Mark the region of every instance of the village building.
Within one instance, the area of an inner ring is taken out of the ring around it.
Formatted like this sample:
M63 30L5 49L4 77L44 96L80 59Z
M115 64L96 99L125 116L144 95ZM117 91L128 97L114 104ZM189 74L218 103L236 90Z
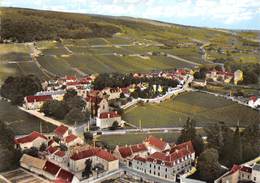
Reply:
M260 182L260 163L256 163L252 168L251 180L256 183Z
M248 105L253 108L257 108L260 107L260 98L257 98L257 96L251 96L248 102Z
M139 157L143 157L147 156L148 152L148 151L145 145L143 144L134 144L136 145L132 145L120 146L122 147L116 146L116 147L113 153L114 156L120 160L120 162L125 164L129 166L131 166L131 161L134 157L139 156Z
M66 136L64 140L66 146L69 147L77 145L84 144L84 141L79 137L73 134L69 134L71 135Z
M170 145L161 139L159 139L153 136L150 136L144 140L144 143L147 148L149 153L152 154L156 152L161 152L167 150L171 149L170 148Z
M234 84L237 85L239 81L242 81L243 79L243 71L240 70L236 70L234 73Z
M63 99L64 94L65 96L66 91L64 90L53 90L51 91L41 91L36 93L35 96L51 96L53 100L55 100L62 101Z
M69 135L69 128L68 127L64 125L61 125L55 129L54 132L56 137L60 139L64 139L65 137Z
M112 127L113 123L116 122L119 124L117 125L121 125L121 116L116 112L118 111L113 111L109 112L103 112L99 114L96 118L96 126L100 128L101 129Z
M56 162L60 163L64 163L66 160L66 152L64 151L58 150L53 154L53 158Z
M43 176L51 180L55 180L56 176L60 170L61 168L57 165L49 161L46 161L46 162L43 168Z
M48 147L55 147L59 146L59 142L58 144L54 139L52 139L48 141Z
M150 155L146 157L141 157L137 156L133 159L132 164L132 168L143 173L163 179L169 180L176 181L176 178L182 174L184 174L190 171L192 167L192 163L194 162L195 158L195 152L192 145L191 141L189 141L182 144L178 145L177 145L168 150L161 152L155 152Z
M29 149L32 147L35 147L39 149L42 144L46 144L47 146L48 141L47 137L46 137L38 132L34 131L28 135L21 137L15 139L15 148L22 149L20 150Z
M43 168L46 162L46 160L44 160L37 158L34 157L26 154L23 154L23 155L20 160L20 166L32 172L34 172L38 174L38 175L42 175L43 173Z
M24 99L24 103L23 107L28 110L33 110L40 109L41 107L44 103L45 102L52 100L53 100L52 96L50 95L44 95L42 96L26 96Z
M85 163L87 159L91 159L92 161L92 165L93 167L98 164L100 164L103 166L104 170L108 172L113 171L119 169L119 160L116 158L110 153L102 149L96 148L89 148L91 149L84 150L80 152L76 152L70 157L69 164L69 168L74 172L79 172L83 171L85 167Z
M108 96L108 100L112 100L120 98L120 95L122 92L120 88L106 88L102 90L103 94Z

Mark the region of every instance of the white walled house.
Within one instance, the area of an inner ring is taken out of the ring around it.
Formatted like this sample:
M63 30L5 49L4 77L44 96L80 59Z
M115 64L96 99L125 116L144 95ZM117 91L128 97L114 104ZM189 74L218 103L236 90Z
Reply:
M24 99L24 103L23 107L27 109L28 110L33 110L40 109L41 107L44 103L45 102L52 100L53 100L52 96L50 95L45 95L41 96L26 96Z
M147 148L149 153L151 154L157 152L161 152L167 150L171 149L170 148L170 145L162 140L163 139L159 139L153 136L150 136L146 139L145 139L144 143Z
M85 167L85 163L87 159L91 159L92 161L92 166L94 166L96 164L102 164L106 172L107 171L111 171L115 170L119 168L119 160L116 158L110 153L104 150L97 148L93 148L85 150L84 150L80 152L75 152L70 158L69 163L69 167L71 171L75 172L79 172L83 171Z
M80 144L84 144L84 141L79 137L73 134L69 134L71 135L66 136L64 140L66 146L69 147L74 146Z
M46 137L43 135L37 132L33 131L31 134L18 138L15 139L15 146L16 148L20 148L21 150L28 149L32 147L35 147L39 149L42 144L46 144L47 146L48 141L47 137Z
M96 118L96 126L100 128L101 129L108 128L112 126L115 121L119 123L117 124L120 125L121 123L121 116L115 111L116 112L112 111L113 112L107 112L99 113L101 114L97 117Z
M260 164L255 164L252 168L251 181L256 182L254 183L259 183L260 181Z
M136 156L132 161L132 168L143 173L163 179L174 181L176 181L176 176L182 174L187 173L191 170L192 166L192 164L195 160L195 154L191 141L189 141L182 144L178 145L177 145L170 149L163 152L156 152L152 154L145 157Z

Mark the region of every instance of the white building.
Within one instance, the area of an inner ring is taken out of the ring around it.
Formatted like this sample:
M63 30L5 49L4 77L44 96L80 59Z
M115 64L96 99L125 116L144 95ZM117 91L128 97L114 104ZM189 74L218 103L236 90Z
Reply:
M184 174L190 171L192 167L192 163L194 162L195 158L195 154L191 141L178 145L175 146L169 150L167 150L163 152L156 152L146 157L141 157L137 156L133 159L132 164L132 168L143 173L163 179L169 180L176 181L176 177L179 175Z
M39 149L42 144L46 144L47 146L48 141L47 137L46 137L43 135L37 132L33 131L31 134L21 137L15 139L15 146L16 148L20 148L21 150L28 149L32 147L35 147Z
M256 183L260 183L260 164L255 164L252 168L251 180Z
M116 111L112 111L110 112L105 112L98 114L100 115L96 117L96 126L100 128L101 129L108 128L112 126L114 122L117 122L119 126L120 124L121 126L121 117Z
M50 95L45 95L43 96L26 96L24 99L24 103L23 107L29 110L33 110L40 109L41 107L44 103L45 102L52 100L53 100L52 96Z
M69 147L77 145L84 144L84 141L79 137L73 134L68 135L67 137L65 137L64 141L66 146Z

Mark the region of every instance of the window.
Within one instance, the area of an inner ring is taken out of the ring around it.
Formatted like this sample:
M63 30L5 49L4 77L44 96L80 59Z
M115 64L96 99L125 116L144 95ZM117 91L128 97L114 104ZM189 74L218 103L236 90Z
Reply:
M158 166L158 170L160 170L160 166Z
M256 181L256 177L254 177L254 181Z
M165 174L165 178L167 178L167 174Z
M160 173L158 171L158 176L160 176Z
M156 175L156 172L154 170L154 175Z
M150 167L151 169L151 165L150 163Z
M167 168L165 168L165 172L167 172Z

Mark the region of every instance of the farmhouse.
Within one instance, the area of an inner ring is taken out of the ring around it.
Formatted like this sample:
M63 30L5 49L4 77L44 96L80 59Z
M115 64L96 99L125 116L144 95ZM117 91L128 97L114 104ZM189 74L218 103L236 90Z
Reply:
M110 153L104 150L97 148L92 148L90 149L84 150L80 152L76 152L70 157L69 164L70 169L75 172L79 172L83 171L85 167L85 163L87 159L91 159L92 161L92 166L94 166L97 164L101 164L104 168L104 170L109 172L110 171L117 170L119 167L119 162L117 158L116 158Z
M18 148L22 150L31 148L32 147L41 148L39 147L43 144L47 144L47 137L46 137L43 135L37 132L33 131L31 134L18 138L15 139L15 148Z
M27 96L24 98L24 102L25 102L23 106L25 108L29 110L33 110L40 109L44 102L49 101L53 99L51 95L45 95L41 96Z
M121 116L116 112L118 111L112 111L110 112L104 112L100 113L98 117L96 117L96 126L100 128L101 129L108 128L112 126L114 122L118 122L116 123L121 124Z
M149 153L151 154L157 152L161 152L167 150L171 149L170 148L170 145L162 140L163 139L159 139L153 136L150 136L144 140L144 143L147 148Z
M176 145L170 149L163 152L156 152L149 155L147 157L143 157L137 156L133 159L132 164L132 168L138 171L157 177L164 179L174 180L175 181L178 175L186 173L190 171L192 167L192 163L194 162L195 158L195 154L191 141L189 141L179 145Z

